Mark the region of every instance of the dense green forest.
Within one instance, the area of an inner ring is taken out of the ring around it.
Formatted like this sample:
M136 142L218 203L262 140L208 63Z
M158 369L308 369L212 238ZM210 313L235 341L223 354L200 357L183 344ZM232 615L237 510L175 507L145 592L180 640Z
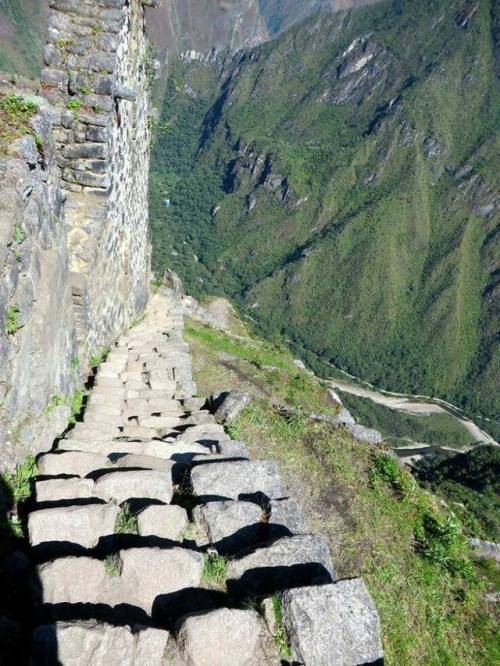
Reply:
M499 5L495 1L393 0L349 12L316 16L284 33L278 40L219 64L179 64L173 68L153 157L151 202L155 269L176 268L193 294L216 293L229 295L268 337L285 338L317 372L328 373L328 362L389 390L437 395L462 406L472 415L483 414L498 420L500 363L498 339L498 257L499 201L496 161L500 146Z
M500 448L491 446L481 446L468 453L454 454L447 452L424 458L416 465L415 472L417 477L447 501L464 505L477 521L475 525L469 525L473 534L498 542L500 538Z

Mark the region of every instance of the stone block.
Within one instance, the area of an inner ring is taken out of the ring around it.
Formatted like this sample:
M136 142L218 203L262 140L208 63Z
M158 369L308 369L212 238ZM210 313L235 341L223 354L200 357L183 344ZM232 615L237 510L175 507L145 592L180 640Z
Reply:
M93 504L82 506L73 506L38 510L31 513L28 522L28 528L30 543L33 547L43 543L60 542L66 542L79 545L85 548L94 548L98 543L100 538L114 534L115 524L119 508L112 505Z
M244 499L248 496L262 495L268 498L281 497L281 487L276 464L268 461L244 461L214 463L196 466L192 471L191 478L194 494L201 497L214 497L232 499Z
M337 663L346 666L376 663L383 658L378 612L365 585L361 579L349 579L329 585L287 590L281 596L281 603L283 618L291 643L293 659L305 666L330 666Z

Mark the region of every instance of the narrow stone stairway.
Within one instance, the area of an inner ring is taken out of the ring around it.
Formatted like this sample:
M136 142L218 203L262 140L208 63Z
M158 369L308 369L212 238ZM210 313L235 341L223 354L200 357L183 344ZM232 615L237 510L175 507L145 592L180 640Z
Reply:
M121 338L98 370L82 419L50 452L39 457L35 504L28 518L29 541L37 564L37 626L34 636L32 664L74 666L159 666L164 664L202 666L260 666L265 664L348 665L375 663L382 658L378 614L361 579L336 581L327 541L318 535L304 533L299 508L294 499L283 496L275 463L249 459L244 443L232 440L196 394L188 345L183 340L182 305L168 292L152 296L144 320Z

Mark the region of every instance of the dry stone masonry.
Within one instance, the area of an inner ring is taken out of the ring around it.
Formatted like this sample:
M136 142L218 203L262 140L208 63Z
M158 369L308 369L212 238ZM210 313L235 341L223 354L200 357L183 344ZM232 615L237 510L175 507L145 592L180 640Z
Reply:
M0 372L0 468L11 467L30 451L37 452L49 448L54 437L67 426L70 399L88 369L89 357L110 344L145 307L150 279L150 258L147 188L151 116L148 91L155 65L145 37L144 6L158 7L158 0L50 0L48 39L40 89L9 88L0 78L0 94L21 94L39 107L39 112L31 122L31 131L12 145L6 158L0 157Z
M277 466L270 461L250 460L244 443L232 440L195 392L189 349L182 337L182 303L168 290L151 298L145 320L121 337L99 369L81 421L48 453L39 456L34 507L28 518L29 539L37 562L37 621L33 649L35 666L59 663L65 666L164 666L257 666L288 663L309 666L350 666L373 663L382 658L378 613L361 579L337 581L327 541L319 535L305 533L297 502L283 495ZM279 655L277 636L288 636L290 653ZM215 586L209 567L215 560L223 570Z

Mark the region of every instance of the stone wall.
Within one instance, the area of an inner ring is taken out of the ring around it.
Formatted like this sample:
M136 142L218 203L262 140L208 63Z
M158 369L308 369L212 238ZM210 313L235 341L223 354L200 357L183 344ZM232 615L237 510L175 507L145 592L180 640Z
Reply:
M144 5L157 6L157 0L50 0L48 39L39 95L33 99L41 109L25 136L11 145L4 159L0 154L0 231L2 244L0 250L0 405L0 468L11 467L29 452L48 450L69 419L71 397L89 371L89 358L113 341L145 308L150 278L150 247L148 235L149 107L148 91L153 69L145 34ZM8 330L8 315L16 312L16 331Z

